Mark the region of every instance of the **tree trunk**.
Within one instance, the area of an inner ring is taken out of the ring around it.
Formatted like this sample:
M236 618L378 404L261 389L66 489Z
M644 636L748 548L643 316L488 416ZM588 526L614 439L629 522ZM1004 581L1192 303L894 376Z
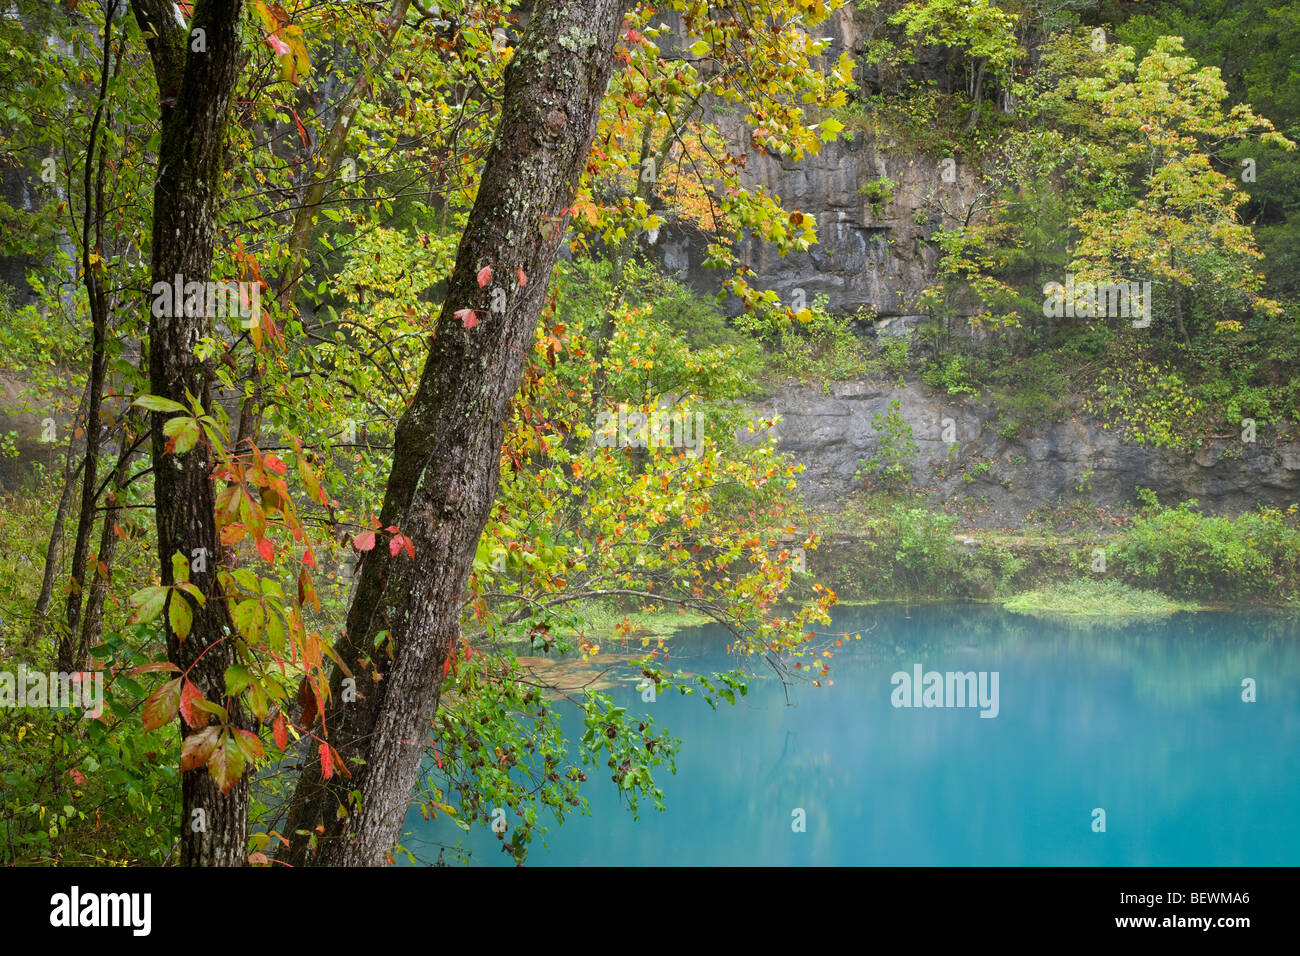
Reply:
M170 0L133 0L134 11L148 40L161 95L174 91L175 105L162 107L162 135L154 197L152 273L155 282L210 280L220 183L223 179L229 114L241 55L241 0L197 0L188 25L180 27ZM168 660L185 670L207 700L224 699L224 670L234 662L234 645L224 638L235 632L216 577L222 553L215 519L212 451L203 440L185 455L168 454L162 428L167 415L154 413L151 428L157 537L163 585L173 584L171 557L177 550L189 559L197 548L206 551L206 571L192 571L190 579L208 597L203 607L194 607L192 630L182 643L167 625ZM223 794L209 773L200 769L182 775L181 864L186 865L241 865L246 861L248 786L246 775ZM188 405L187 392L209 407L210 374L192 353L194 344L205 332L203 316L186 316L182 307L167 316L149 316L150 386L152 393ZM236 705L229 714L233 727L249 726ZM192 50L198 29L203 31L204 51Z
M106 149L99 141L100 126L103 121L111 66L113 20L120 0L112 0L106 5L102 38L103 48L99 97L89 133L83 184L82 270L92 322L91 367L87 389L86 448L82 468L82 490L66 606L66 629L59 642L56 666L63 672L81 670L85 662L77 658L76 647L84 592L90 539L95 524L95 505L99 450L103 430L100 419L107 363L108 303L100 277L101 261L92 261L92 254L103 256L104 185Z
M1176 327L1182 338L1186 347L1191 348L1190 336L1184 324L1182 303L1181 284L1176 277L1175 267L1175 257L1171 248L1170 257L1171 273L1175 273L1175 277L1171 281L1173 314L1175 319Z
M982 101L986 61L981 58L977 71L974 76L971 86L972 107L964 128L966 132L974 128L979 119Z
M109 486L95 566L90 572L91 583L83 616L81 635L76 648L75 660L82 662L86 660L90 647L97 643L100 636L104 605L108 590L118 539L114 529L122 510L117 495L124 483L130 462L132 446L128 442L124 431L121 450ZM82 668L80 662L76 669Z
M382 671L382 681L362 676L355 704L342 699L342 674L335 669L325 727L353 777L324 780L318 761L305 770L290 808L288 862L324 865L380 865L399 836L441 688L443 665L458 634L463 592L476 546L497 491L504 422L517 389L565 229L564 217L587 159L601 101L613 68L612 52L627 0L544 0L536 7L507 72L501 118L462 240L419 388L397 428L393 463L380 520L412 538L416 557L391 557L383 540L367 555L338 652L345 665L375 654L375 633L389 630L395 656L357 674ZM507 294L503 312L489 311L494 290ZM309 831L323 824L323 838L313 856ZM491 266L492 278L483 289L475 279L480 269ZM476 309L477 327L464 327L465 309ZM357 789L359 806L347 797ZM516 269L528 278L521 287Z
M53 586L57 571L67 515L70 509L76 476L79 472L76 451L76 426L88 401L89 391L87 386L71 423L63 473L62 491L56 508L55 517L47 548L41 587L33 612L32 628L43 627L53 592ZM58 651L57 635L54 642L54 651Z

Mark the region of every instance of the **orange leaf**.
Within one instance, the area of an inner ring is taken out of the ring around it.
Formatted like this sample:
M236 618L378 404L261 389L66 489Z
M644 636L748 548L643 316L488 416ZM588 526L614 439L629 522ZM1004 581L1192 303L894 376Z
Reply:
M206 765L221 739L221 729L215 726L206 728L185 738L182 748L180 766L183 773Z
M207 725L209 717L207 713L196 709L194 705L199 701L204 701L204 697L197 687L190 680L185 679L179 701L179 710L186 723L192 728L198 728Z
M176 715L180 700L182 678L176 678L166 683L145 700L142 710L142 724L144 730L149 731L161 726Z
M288 733L287 720L282 713L277 715L273 722L272 728L273 738L279 750L285 751L288 745Z

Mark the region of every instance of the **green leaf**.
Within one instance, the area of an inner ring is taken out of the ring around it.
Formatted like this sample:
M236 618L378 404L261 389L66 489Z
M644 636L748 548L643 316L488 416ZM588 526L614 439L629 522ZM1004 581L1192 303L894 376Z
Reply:
M832 117L828 117L822 121L820 125L822 141L831 142L836 140L838 135L844 128L844 124L840 122Z
M159 586L149 586L134 593L129 599L133 610L128 619L128 624L142 624L153 620L162 612L167 595L167 588Z
M225 682L227 695L232 697L238 695L252 682L253 678L247 667L241 664L235 664L225 670Z
M174 440L173 450L174 454L184 454L194 447L202 433L202 430L196 419L177 417L167 421L164 425L163 433Z
M133 402L133 406L141 407L151 411L160 412L187 412L186 407L179 403L156 395L144 395L139 397Z
M229 737L225 737L213 752L207 764L210 774L220 787L224 794L242 777L245 766L245 759L239 748Z
M180 640L184 640L189 635L192 625L193 615L189 604L181 594L173 592L168 607L168 619L172 630Z

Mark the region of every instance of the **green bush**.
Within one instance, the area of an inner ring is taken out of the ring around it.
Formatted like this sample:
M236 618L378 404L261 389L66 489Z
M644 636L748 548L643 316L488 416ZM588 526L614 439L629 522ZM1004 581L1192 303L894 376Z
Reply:
M895 336L882 338L870 361L873 370L877 369L891 377L901 377L910 369L910 345L906 338Z
M1300 567L1300 533L1294 522L1294 508L1285 514L1272 508L1234 518L1204 516L1195 510L1197 502L1191 499L1172 509L1152 510L1137 518L1122 538L1117 549L1117 561L1131 579L1177 595L1224 599L1281 597L1295 589L1295 576Z
M769 368L778 375L794 377L804 381L828 382L863 377L869 369L865 346L851 330L850 319L825 312L826 296L817 296L811 311L811 317L806 324L789 324L781 329L779 347L770 352Z
M934 388L940 388L953 395L963 393L979 395L982 377L979 372L977 360L967 355L953 354L940 361L931 363L922 375L923 381Z
M911 479L911 464L919 452L919 447L913 438L912 428L902 416L900 401L895 399L890 402L887 416L873 415L873 427L881 434L876 451L870 459L860 462L858 478L873 476L894 484L905 484Z

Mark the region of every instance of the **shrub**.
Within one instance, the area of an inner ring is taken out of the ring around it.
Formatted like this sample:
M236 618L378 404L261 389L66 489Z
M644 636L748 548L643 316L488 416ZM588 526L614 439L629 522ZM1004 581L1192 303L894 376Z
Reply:
M911 477L911 463L919 453L919 447L914 440L912 428L903 417L899 400L895 399L890 402L887 416L873 415L873 426L877 432L881 433L875 454L870 458L860 463L858 477L875 476L887 482L901 484L909 481Z
M1117 550L1119 564L1133 580L1149 584L1173 594L1212 598L1272 597L1283 587L1293 587L1294 575L1300 567L1300 533L1294 523L1294 509L1285 514L1273 508L1233 518L1205 516L1196 511L1196 500L1189 500L1172 509L1152 510L1137 518L1121 540Z

